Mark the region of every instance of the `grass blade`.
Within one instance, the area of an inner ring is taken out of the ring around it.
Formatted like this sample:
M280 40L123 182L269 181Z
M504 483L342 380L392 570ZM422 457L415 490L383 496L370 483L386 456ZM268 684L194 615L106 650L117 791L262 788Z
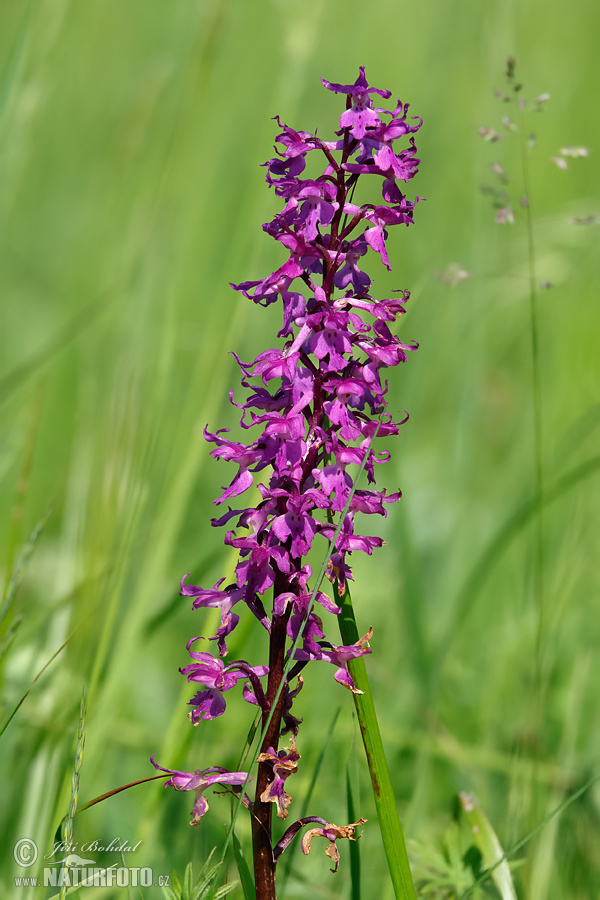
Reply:
M438 674L441 670L452 640L460 631L476 598L481 592L486 582L491 576L495 566L501 558L503 553L518 533L522 531L535 515L539 504L539 495L534 494L511 513L490 540L483 550L458 594L451 620L445 631L444 644L438 648ZM600 456L594 456L574 468L559 478L552 487L545 489L543 500L544 506L548 506L566 494L573 488L600 470Z
M79 793L80 773L83 757L85 742L85 729L86 711L85 694L82 692L74 767L72 777L72 783L69 809L62 826L62 840L67 847L73 846L73 823L76 812ZM66 897L67 885L65 881L61 891L61 900ZM68 852L68 859L72 855ZM68 867L68 861L65 866Z
M247 863L243 854L242 848L235 832L233 832L232 837L233 848L244 897L244 900L256 900L256 895L254 885L254 880Z
M355 842L349 841L350 864L351 886L351 900L361 900L361 873L360 844L356 840ZM359 817L357 810L353 792L350 771L350 761L349 759L346 770L346 784L348 819L349 822L357 821ZM353 744L352 756L355 756L355 744Z
M191 861L185 868L182 886L182 895L181 900L193 900L193 865Z
M473 836L475 843L482 855L486 868L493 868L491 875L503 900L518 900L507 860L505 859L502 847L492 826L475 797L470 793L463 791L458 796L461 810L465 817Z
M29 694L35 684L54 660L62 651L67 645L75 632L73 632L69 636L41 669L31 683L29 687L0 728L0 738L15 715Z
M524 846L537 834L556 816L561 814L564 810L593 786L596 782L600 780L600 774L596 774L587 781L583 786L566 798L559 804L548 814L532 829L520 839L496 861L493 865L480 875L478 879L462 894L460 900L469 896L474 892L477 887L484 883L503 862L508 859Z
M9 56L5 70L0 81L0 126L4 126L4 119L10 104L11 97L21 76L25 58L35 3L31 1L25 10L22 21Z
M417 900L407 854L403 831L398 815L373 700L370 690L364 659L360 657L349 661L348 666L356 687L364 693L353 695L370 774L381 834L396 900ZM341 601L342 611L338 617L338 621L343 644L348 645L356 643L359 637L348 586Z
M33 399L32 406L23 449L23 456L17 481L10 517L6 563L6 578L10 578L15 569L14 561L17 550L22 541L23 514L30 485L42 406L43 392L43 383L38 382Z
M0 405L9 398L20 386L41 369L74 340L98 318L108 307L109 301L116 301L118 294L116 289L121 286L122 278L102 291L91 301L78 312L38 349L26 359L0 378Z
M20 553L14 570L7 585L0 607L0 626L10 612L17 590L21 582L36 545L51 511L49 507L35 527L26 543Z
M167 900L178 900L178 896L170 887L166 886L161 886L162 893Z
M24 618L20 615L12 621L6 630L0 641L0 662L9 650Z

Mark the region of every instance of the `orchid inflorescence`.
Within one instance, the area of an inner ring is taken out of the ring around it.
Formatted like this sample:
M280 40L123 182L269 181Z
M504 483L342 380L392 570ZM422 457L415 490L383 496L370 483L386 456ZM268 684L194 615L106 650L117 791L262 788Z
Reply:
M271 803L281 818L287 818L290 800L284 785L299 763L296 741L301 721L291 711L302 684L301 672L309 661L324 661L336 666L334 679L349 690L357 692L347 662L370 652L370 632L351 646L334 646L326 640L321 619L313 610L313 600L325 611L337 616L341 608L316 586L311 588L312 569L306 559L315 539L324 538L323 551L334 536L337 518L345 513L325 574L342 595L352 575L349 559L356 549L369 554L384 543L382 538L355 532L356 513L386 515L386 505L400 499L400 493L356 489L349 467L364 467L369 485L375 485L375 464L388 462L389 452L378 455L370 448L374 437L396 436L407 415L395 422L387 411L385 369L398 365L417 344L401 342L389 327L403 311L410 292L403 290L391 299L375 300L369 295L372 279L358 266L371 249L388 269L387 229L394 224L411 225L415 203L403 194L397 182L409 182L419 166L413 135L423 123L399 101L391 112L373 105L374 94L387 101L391 92L368 86L363 66L355 84L343 85L321 80L327 90L347 96L335 141L327 141L278 123L276 156L266 163L266 181L285 204L282 211L262 228L285 247L289 258L265 279L231 286L257 304L267 306L281 298L283 305L282 344L261 352L251 364L237 358L243 387L249 392L244 403L231 402L242 411L241 428L261 430L250 444L231 440L226 429L203 433L214 446L211 456L236 463L238 472L214 503L230 503L255 485L260 497L256 506L232 509L210 522L218 528L237 520L223 541L240 552L234 582L207 589L181 582L181 595L193 598L193 608L217 608L222 621L215 635L219 657L195 649L196 636L186 645L192 662L180 671L200 689L190 701L192 724L222 716L226 708L225 693L243 681L243 699L261 709L263 729L254 802L243 798L252 814L255 867L258 897L275 895L258 891L260 883L273 878L276 861L303 824L320 824L305 835L302 846L306 853L315 834L329 838L328 853L337 865L336 837L352 837L358 823L340 827L314 816L294 823L275 847L271 841ZM227 642L245 605L269 634L269 665L255 665L239 660L226 664ZM153 765L170 774L169 785L196 793L192 824L196 825L209 806L202 792L212 784L234 785L239 793L249 774L215 767L188 773ZM382 203L353 204L354 187L363 174L382 178ZM316 178L303 177L308 153L324 155L324 172ZM279 750L279 737L289 732L291 746ZM273 600L269 610L264 595L273 588ZM393 143L404 138L405 146L397 153Z

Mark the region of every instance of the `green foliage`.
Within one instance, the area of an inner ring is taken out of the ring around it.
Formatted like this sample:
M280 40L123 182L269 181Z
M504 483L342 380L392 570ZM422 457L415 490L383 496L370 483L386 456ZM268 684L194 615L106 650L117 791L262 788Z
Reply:
M493 828L475 797L467 792L461 792L458 796L460 811L467 823L473 842L472 846L476 849L484 867L490 869L492 878L497 888L502 900L517 900L517 898L508 863L504 858L504 852Z
M3 656L7 653L22 622L22 616L18 615L11 622L11 616L17 590L23 578L29 562L51 510L47 510L44 514L20 552L13 570L9 574L9 579L0 604L0 635L2 635L0 642L0 664Z
M488 896L498 897L502 900L517 900L509 866L494 830L477 800L472 795L462 792L456 799L454 820L446 830L439 848L432 844L422 844L412 840L408 846L419 896L435 898L439 900L458 900L463 897L482 898Z
M465 849L463 837L459 824L455 820L448 828L443 836L441 847L437 848L433 843L423 844L413 841L409 844L412 867L419 896L435 898L435 900L456 900L473 885L480 867L481 855L472 843ZM475 900L483 896L481 889L476 889L472 895Z
M254 879L249 866L246 861L242 847L234 831L232 841L235 857L244 896L244 900L256 900L254 884Z
M238 882L231 882L216 890L213 889L213 884L220 868L220 863L211 866L211 860L216 848L212 849L196 880L194 877L192 861L187 865L182 879L173 869L170 878L170 885L160 887L166 900L203 900L210 897L210 900L219 900L236 888Z

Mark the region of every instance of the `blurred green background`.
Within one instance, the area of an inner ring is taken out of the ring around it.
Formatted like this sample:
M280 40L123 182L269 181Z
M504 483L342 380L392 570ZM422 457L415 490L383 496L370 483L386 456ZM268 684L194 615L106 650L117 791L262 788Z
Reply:
M318 79L352 83L364 64L370 84L390 89L425 120L416 140L423 165L409 192L421 195L414 227L390 232L391 274L370 261L374 297L405 287L413 292L400 332L421 346L390 379L390 407L411 412L379 481L404 495L380 529L389 544L372 558L355 560L354 602L361 632L374 628L369 670L400 811L416 860L431 859L452 824L452 797L460 790L474 791L506 849L599 771L599 382L598 227L571 221L598 213L599 5L589 0L443 0L426 2L145 0L3 0L0 14L0 554L6 588L15 570L23 577L1 627L15 636L0 661L3 712L6 719L51 655L73 634L1 735L0 840L5 851L0 883L1 896L40 897L40 891L14 888L14 876L39 873L16 866L11 847L24 835L50 853L56 828L68 809L82 687L89 702L79 802L153 773L148 756L181 770L236 764L253 712L235 696L222 719L191 729L184 706L191 693L176 669L187 663L187 638L214 630L215 621L176 595L182 574L207 587L232 568L221 530L211 528L212 500L235 472L209 459L202 428L238 427L226 394L239 382L229 349L248 360L273 344L280 310L258 308L228 288L228 282L262 278L285 258L261 227L278 208L259 165L271 156L278 113L286 124L328 136L337 125L341 102ZM359 795L359 814L370 820L361 840L364 897L391 898L351 697L334 683L329 668L316 666L299 700L301 768L290 791L300 805L334 714L341 707L308 812L345 823L347 764ZM152 782L118 795L75 818L75 841L143 840L130 865L152 866L156 874L200 863L224 835L230 803L217 796L198 830L188 826L192 800ZM550 92L545 110L529 118L538 140L530 158L537 278L554 283L538 295L545 486L542 607L533 600L535 529L527 506L535 489L526 232L518 140L501 128L501 116L515 114L496 97L511 53L527 99ZM587 898L600 896L600 785L596 783L522 848L514 875L521 898ZM310 858L296 856L285 897L350 897L347 847L336 877L316 841ZM491 162L503 165L516 212L515 225L499 226L481 184L492 183ZM263 661L264 639L251 624L236 631L229 657ZM549 160L565 145L588 145L592 154L560 170ZM49 515L26 569L17 561L49 507ZM455 263L471 275L454 288L435 276ZM500 129L507 139L488 145L476 132L483 125ZM238 834L248 855L248 824L240 819ZM125 890L97 890L93 896L124 896ZM111 864L116 854L81 854Z

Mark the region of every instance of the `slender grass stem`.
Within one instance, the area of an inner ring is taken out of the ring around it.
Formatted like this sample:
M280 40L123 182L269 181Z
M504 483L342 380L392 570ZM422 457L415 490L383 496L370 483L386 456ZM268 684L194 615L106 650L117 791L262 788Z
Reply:
M82 692L75 758L72 780L71 795L68 813L62 824L62 837L67 850L67 856L70 857L73 844L73 822L77 809L81 768L85 743L86 704L84 691ZM60 899L64 900L67 894L67 884L65 880L61 890Z
M531 204L531 196L527 147L527 140L521 131L520 139L524 192L527 235L531 349L531 379L533 422L533 446L535 479L537 499L533 577L534 600L537 613L536 644L535 650L536 672L536 682L539 690L541 682L541 664L542 638L544 622L544 590L543 517L544 495L543 460L542 399L540 361L540 347L538 321L534 231Z
M533 581L533 599L535 614L535 632L533 652L533 674L531 698L533 730L536 734L542 717L544 686L542 660L545 623L544 576L544 524L543 511L544 503L542 401L539 324L538 318L535 246L529 171L528 141L522 128L519 134L521 155L527 242L529 293L529 308L531 359L531 386L533 453L533 469L536 498L534 525L532 569ZM531 764L534 771L539 762L539 747L534 743ZM538 814L534 793L532 815ZM525 749L522 745L517 752Z

